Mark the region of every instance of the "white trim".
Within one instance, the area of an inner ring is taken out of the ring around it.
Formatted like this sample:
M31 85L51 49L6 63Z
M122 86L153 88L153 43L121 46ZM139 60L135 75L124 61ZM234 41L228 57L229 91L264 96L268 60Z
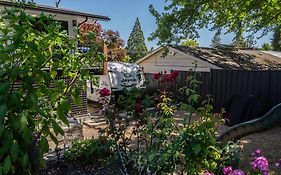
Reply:
M143 61L152 55L156 53L162 49L163 49L163 47L159 47L156 49L155 50L144 57L136 61L135 63L137 63L137 64Z
M175 52L181 53L182 54L189 58L194 59L192 60L197 61L207 66L209 66L210 69L223 69L215 65L203 60L192 55L181 51L177 49L170 46L168 48L174 51ZM144 57L136 61L137 64L145 60L151 56L152 55L153 55L158 52L162 49L164 48L162 47L158 47L158 48Z
M178 52L188 57L189 57L195 61L197 61L201 63L206 65L207 66L208 66L212 69L223 69L215 65L201 59L194 56L190 54L188 54L172 47L169 47L170 49L176 52Z

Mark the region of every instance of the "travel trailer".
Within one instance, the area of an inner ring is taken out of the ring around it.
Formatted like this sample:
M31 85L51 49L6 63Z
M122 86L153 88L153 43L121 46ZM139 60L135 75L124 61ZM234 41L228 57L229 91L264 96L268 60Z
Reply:
M112 94L116 94L120 93L125 89L129 90L133 88L144 88L144 84L145 78L142 70L140 66L134 63L114 62L108 62L107 67L107 71L108 71L107 75L97 75L98 81L99 82L95 84L94 82L88 81L87 84L87 96L88 100L96 102L98 102L100 98L100 94L99 91L104 88L107 88L110 92Z

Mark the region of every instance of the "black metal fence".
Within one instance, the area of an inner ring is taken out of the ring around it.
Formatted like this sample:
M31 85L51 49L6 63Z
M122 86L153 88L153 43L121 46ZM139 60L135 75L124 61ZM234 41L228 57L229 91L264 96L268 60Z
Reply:
M236 95L254 95L258 97L269 109L281 102L281 71L259 70L260 71L237 70L211 70L211 72L199 72L197 75L197 79L202 83L198 86L197 90L203 99L208 95L212 96L214 100L214 109L218 110L226 106L232 97ZM148 94L152 94L158 90L158 89L165 88L175 92L179 89L187 84L186 81L187 77L191 74L188 72L180 72L179 76L176 82L171 82L161 83L153 79L153 74L145 74L147 82L146 91Z

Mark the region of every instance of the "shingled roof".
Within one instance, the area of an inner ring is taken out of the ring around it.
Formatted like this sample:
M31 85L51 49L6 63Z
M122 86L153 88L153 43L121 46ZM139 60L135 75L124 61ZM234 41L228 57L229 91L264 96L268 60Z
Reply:
M224 69L247 70L267 70L269 69L274 70L281 69L281 57L275 54L270 54L270 52L265 52L260 50L254 49L231 48L224 48L220 47L216 48L192 47L174 45L169 46L184 53L193 55L195 57Z

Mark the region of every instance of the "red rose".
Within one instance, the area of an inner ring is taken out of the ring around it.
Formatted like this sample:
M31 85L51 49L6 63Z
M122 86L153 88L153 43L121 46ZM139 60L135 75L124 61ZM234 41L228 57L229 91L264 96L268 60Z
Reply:
M102 90L101 88L99 92L100 96L101 97L106 97L111 95L110 90L106 88L102 88Z

